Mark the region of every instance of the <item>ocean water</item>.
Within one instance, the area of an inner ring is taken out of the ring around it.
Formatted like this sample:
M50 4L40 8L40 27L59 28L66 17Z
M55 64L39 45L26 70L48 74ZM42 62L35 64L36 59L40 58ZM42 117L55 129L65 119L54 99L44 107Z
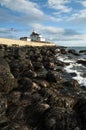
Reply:
M58 58L59 60L66 63L70 63L70 65L64 67L64 70L68 73L76 73L76 76L75 77L71 77L76 80L77 80L80 85L86 87L86 66L82 65L83 64L78 64L77 61L80 60L86 60L86 53L80 53L80 56L75 56L71 54L65 55L59 55ZM73 49L77 51L78 52L81 50L86 50L86 47L69 47L66 49L70 50L68 49Z
M74 46L76 47L66 47L69 49L74 49L79 52L81 50L86 50L86 46L80 47L76 46L78 47Z

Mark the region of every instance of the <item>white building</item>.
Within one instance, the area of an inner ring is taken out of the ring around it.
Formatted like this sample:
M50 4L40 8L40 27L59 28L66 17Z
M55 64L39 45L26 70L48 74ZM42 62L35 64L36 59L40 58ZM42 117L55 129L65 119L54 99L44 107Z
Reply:
M21 37L20 40L27 41L31 41L31 38L27 37Z
M30 34L31 41L43 41L44 43L45 40L46 39L39 34L33 31L31 35Z
M21 37L20 40L27 41L32 41L45 42L45 38L43 37L41 37L43 36L33 31L31 35L29 36L31 37Z

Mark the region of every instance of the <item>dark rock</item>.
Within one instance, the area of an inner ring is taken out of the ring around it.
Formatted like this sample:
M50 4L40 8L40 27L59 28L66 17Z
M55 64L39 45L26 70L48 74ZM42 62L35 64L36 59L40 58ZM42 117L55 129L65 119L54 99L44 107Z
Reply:
M60 66L57 66L56 69L56 71L61 72L65 71L64 70L64 68Z
M40 71L35 72L37 73L37 78L40 79L45 79L46 78L47 70L45 68Z
M56 74L51 71L49 71L46 76L46 80L50 82L57 82L57 79Z
M61 61L57 60L56 62L57 66L61 66L64 67L65 65L65 63Z
M32 89L33 83L31 79L26 77L24 77L20 79L19 80L18 82L20 86L18 89L22 92L26 92L24 91L31 90Z
M19 104L21 95L21 92L17 91L13 91L9 94L8 98L8 102L11 103Z
M36 71L43 69L44 69L44 67L42 63L40 62L32 62L35 72Z
M25 59L26 57L26 51L24 47L23 48L19 48L18 51L18 57L21 59Z
M86 60L78 60L77 62L78 64L82 64L82 65L86 66Z
M24 77L33 78L37 77L37 76L36 72L35 72L31 70L25 70L22 75Z
M14 121L16 123L20 122L24 122L24 108L21 106L16 105L13 103L9 105L6 111L6 112L7 117L9 117L9 119Z
M76 56L77 56L81 55L76 51L77 50L71 49L67 51L69 52L67 53L70 53Z
M2 129L0 130L29 130L30 128L30 130L32 129L27 126L23 124L14 123L7 121L9 122L5 122L1 124L2 126L1 127Z
M9 65L5 59L0 57L0 69L4 68L10 72L10 68Z
M55 63L53 62L44 62L44 67L48 70L54 70L56 67Z
M76 117L74 111L69 110L71 109L65 109L67 110L58 107L54 107L52 108L47 111L46 112L41 120L41 121L40 125L37 130L40 130L38 129L43 130L43 129L46 130L60 130L58 129L63 130L74 130L72 129L76 128L77 122L75 121Z
M67 50L63 48L61 50L60 48L61 54L67 54Z
M7 92L7 93L12 90L12 89L17 87L17 82L13 75L11 74L9 66L6 61L5 62L3 58L0 63L0 92Z
M85 53L86 51L86 50L80 50L79 53Z
M63 81L62 75L55 71L49 71L46 76L46 80L49 82L53 82L57 83L58 81L58 83L62 81Z
M4 50L2 49L0 49L0 57L4 57Z
M68 73L72 76L70 77L76 77L77 75L77 74L73 72L74 73Z
M29 69L33 70L33 66L30 60L23 60L21 61L15 60L11 62L10 65L12 74L17 78L20 78L18 77L22 76L23 72L29 70Z
M18 46L9 46L0 45L1 56L0 59L0 130L86 130L85 124L86 120L86 106L85 96L86 94L86 87L84 86L81 87L76 80L72 79L71 78L77 75L74 73L67 74L69 73L65 72L64 67L70 63L65 63L61 61L57 60L58 56L58 55L67 54L67 55L70 59L74 57L73 55L78 55L78 54L75 50L69 51L69 54L64 47L54 46L48 47L50 46L38 47L26 46L22 47ZM83 76L85 77L85 73Z
M0 130L8 130L9 128L9 124L10 122L6 119L5 119L1 121L0 124Z
M26 119L27 123L28 124L33 127L36 127L40 121L40 119L41 119L43 114L49 107L49 105L47 104L43 104L37 103L39 104L34 104L30 106L27 106L25 110ZM34 110L34 108L35 108L35 109Z
M86 77L86 72L84 72L80 75L83 77Z
M44 87L48 87L49 85L49 83L45 80L34 80L34 82L36 82L39 86Z
M85 130L86 128L85 121L86 123L86 99L79 99L76 103L74 107L74 109L76 112L77 116L78 124L81 130Z
M79 82L73 79L70 80L63 83L64 85L70 88L70 87L75 89L79 89L80 87L79 83L77 83Z
M0 93L0 118L4 115L5 115L6 110L7 108L7 101L6 97L3 97L5 96Z

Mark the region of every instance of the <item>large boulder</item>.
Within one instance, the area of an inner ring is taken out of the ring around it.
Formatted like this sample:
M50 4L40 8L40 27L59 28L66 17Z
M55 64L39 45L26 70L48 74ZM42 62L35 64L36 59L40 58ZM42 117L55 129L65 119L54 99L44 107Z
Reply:
M31 105L26 107L25 110L25 115L27 124L28 124L33 127L37 127L35 126L39 125L40 121L42 118L44 112L48 109L49 109L50 106L48 104L44 103L39 103L35 104L35 103ZM35 109L34 110L34 108L35 108Z
M7 92L7 93L13 89L13 88L17 87L17 83L16 80L10 71L9 65L8 64L5 60L1 58L0 61L0 92Z
M34 78L37 77L36 71L35 73L34 71L27 69L29 70L25 70L22 75L22 77Z
M77 115L78 125L80 126L81 130L86 130L86 99L79 99L76 103L73 109L74 109Z
M60 48L61 54L67 54L67 50L63 48L61 50Z
M86 50L80 50L79 53L86 53Z
M51 108L47 111L45 113L41 119L40 123L37 129L37 130L41 129L39 130L74 130L76 127L77 126L78 128L76 120L76 116L73 110L72 112L70 109L61 109L63 108L53 106L53 108Z
M63 81L63 78L61 74L55 71L48 71L48 73L46 75L46 79L49 83L50 82L58 83Z
M35 71L38 71L44 69L44 67L42 63L40 62L32 62L33 66Z
M78 60L77 62L78 64L82 64L82 65L86 66L86 60Z
M70 53L76 56L77 56L81 55L76 51L77 50L71 49L67 51L69 52L67 53Z
M77 80L73 79L71 79L69 80L64 82L63 85L64 85L70 89L71 88L77 90L79 90L80 86Z

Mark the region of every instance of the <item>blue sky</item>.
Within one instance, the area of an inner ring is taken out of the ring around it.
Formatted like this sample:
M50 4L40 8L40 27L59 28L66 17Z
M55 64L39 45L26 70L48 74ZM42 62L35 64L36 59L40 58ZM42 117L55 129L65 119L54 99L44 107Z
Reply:
M33 30L41 34L49 41L55 42L57 45L74 46L86 46L86 0L0 0L0 37L18 39L22 36L29 36Z

